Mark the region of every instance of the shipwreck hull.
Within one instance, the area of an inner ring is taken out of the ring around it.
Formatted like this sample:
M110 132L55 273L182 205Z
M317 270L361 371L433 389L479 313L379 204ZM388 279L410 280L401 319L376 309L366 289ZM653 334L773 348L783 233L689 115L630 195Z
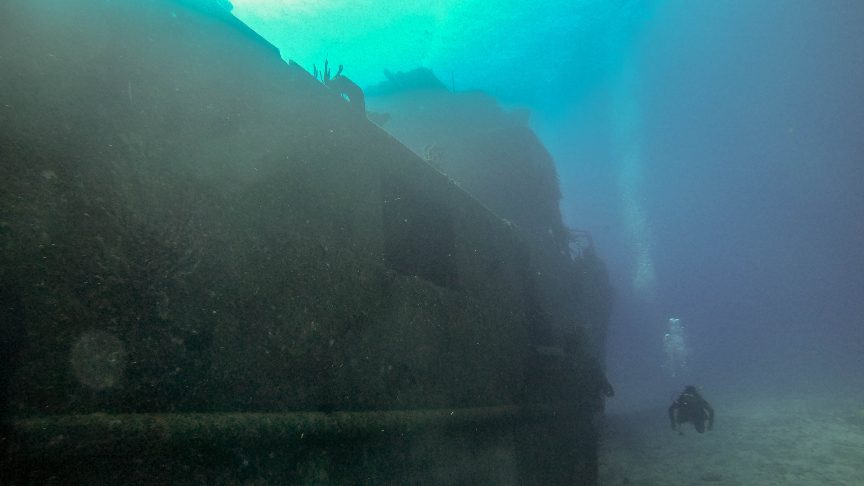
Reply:
M593 484L596 442L592 431L598 390L563 359L536 352L538 330L582 329L585 355L599 355L610 295L599 260L572 260L555 246L503 220L296 65L284 62L272 47L230 17L174 2L8 1L0 5L0 292L2 302L3 472L16 484L54 479L76 483L122 478L131 484L212 482L270 484L544 484L572 481Z

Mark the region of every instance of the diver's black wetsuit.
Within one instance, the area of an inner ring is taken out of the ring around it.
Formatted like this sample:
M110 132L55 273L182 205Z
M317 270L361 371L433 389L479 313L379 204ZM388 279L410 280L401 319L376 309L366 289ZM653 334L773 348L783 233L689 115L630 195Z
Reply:
M710 404L701 397L695 388L691 386L687 386L682 394L673 403L668 410L670 420L672 429L676 430L677 424L681 424L689 422L693 423L696 430L700 433L704 433L705 429L705 421L707 417L709 431L713 429L714 411ZM678 410L677 419L675 413L676 408Z

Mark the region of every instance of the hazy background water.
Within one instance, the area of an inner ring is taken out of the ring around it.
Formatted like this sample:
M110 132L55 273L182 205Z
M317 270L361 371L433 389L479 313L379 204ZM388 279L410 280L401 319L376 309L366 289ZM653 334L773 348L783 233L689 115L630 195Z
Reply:
M726 0L719 2L675 1L551 1L449 0L404 2L369 0L282 1L270 0L233 0L235 14L279 48L283 55L310 69L328 58L362 87L385 80L381 72L428 67L455 90L481 89L497 97L504 108L527 107L533 111L532 126L555 158L563 193L562 210L567 226L590 231L615 283L618 297L607 350L608 375L619 394L608 404L612 411L668 402L671 393L687 383L703 386L705 397L746 393L819 393L863 385L864 359L864 67L864 3L857 0ZM670 333L669 318L680 318L678 333ZM681 338L663 346L667 334Z

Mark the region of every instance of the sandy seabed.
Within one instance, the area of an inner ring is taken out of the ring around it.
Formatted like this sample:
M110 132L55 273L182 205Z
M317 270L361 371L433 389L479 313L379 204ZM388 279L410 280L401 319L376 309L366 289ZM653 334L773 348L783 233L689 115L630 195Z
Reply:
M607 416L600 456L600 486L632 485L637 486L716 485L835 485L864 486L864 400L859 396L842 397L778 398L750 399L745 402L713 403L716 413L714 431L698 434L690 423L682 426L683 436L672 430L664 409Z

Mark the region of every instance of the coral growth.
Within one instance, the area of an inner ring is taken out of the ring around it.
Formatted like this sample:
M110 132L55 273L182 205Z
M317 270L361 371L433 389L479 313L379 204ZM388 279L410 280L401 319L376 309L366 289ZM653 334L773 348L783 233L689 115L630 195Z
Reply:
M347 77L341 74L345 66L340 64L336 75L330 78L330 70L328 66L329 61L325 59L324 70L318 72L317 66L313 63L313 75L316 79L320 79L327 87L348 99L352 107L365 115L365 98L361 88Z

